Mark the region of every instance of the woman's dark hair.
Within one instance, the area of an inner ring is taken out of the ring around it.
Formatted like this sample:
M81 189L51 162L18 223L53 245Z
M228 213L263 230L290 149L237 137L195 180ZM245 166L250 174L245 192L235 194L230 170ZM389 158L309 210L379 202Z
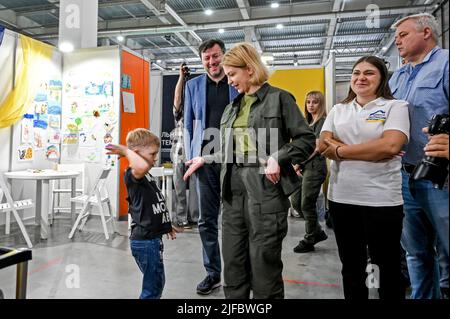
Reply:
M386 66L385 61L375 56L364 56L359 59L352 67L352 72L357 65L363 62L369 63L375 67L379 70L381 76L381 80L379 85L376 91L377 98L382 97L389 100L395 99L390 89L388 84L389 78L388 70ZM347 96L341 103L348 103L352 101L356 96L355 92L352 89L350 84L349 92Z
M200 44L199 49L198 48L200 59L202 54L202 53L208 49L209 49L218 44L224 54L225 52L225 45L223 41L219 39L210 39L206 40Z

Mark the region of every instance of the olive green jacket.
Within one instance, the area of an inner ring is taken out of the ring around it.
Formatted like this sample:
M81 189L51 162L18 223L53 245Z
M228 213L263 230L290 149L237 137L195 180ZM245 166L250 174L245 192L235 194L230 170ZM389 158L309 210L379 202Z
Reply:
M281 176L280 183L284 194L288 196L299 187L299 181L291 163L299 163L307 159L314 150L316 138L299 109L293 96L288 92L265 83L255 94L257 99L251 107L248 122L250 137L258 149L257 156L260 164L263 168L269 156L277 160L281 169ZM237 116L243 94L239 94L225 109L221 119L221 167L220 182L222 195L228 185L224 185L225 178L233 161L233 141L232 126ZM277 138L277 143L270 144L270 138Z

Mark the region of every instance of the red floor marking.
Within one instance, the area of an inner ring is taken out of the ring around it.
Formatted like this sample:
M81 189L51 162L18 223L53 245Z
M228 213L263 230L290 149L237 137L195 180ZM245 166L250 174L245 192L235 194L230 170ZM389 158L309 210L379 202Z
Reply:
M39 267L32 269L29 273L29 275L31 275L35 273L39 272L52 266L56 264L62 263L63 257L58 257L60 258L56 258L52 260L51 260L48 262L39 266Z

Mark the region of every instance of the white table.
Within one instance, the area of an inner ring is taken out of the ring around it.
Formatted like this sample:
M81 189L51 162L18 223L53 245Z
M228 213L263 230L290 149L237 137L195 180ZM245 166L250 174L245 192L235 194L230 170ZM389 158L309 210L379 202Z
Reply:
M36 180L36 203L35 224L40 230L41 239L48 239L48 225L49 203L50 194L49 183L50 180L67 179L71 179L71 197L76 197L76 179L81 173L77 171L60 171L49 169L40 170L32 169L27 170L6 172L3 174L7 179L30 180ZM76 205L73 201L71 204L71 216L74 216ZM9 224L9 212L7 215L7 224Z
M172 187L173 173L173 169L169 168L164 168L162 171L162 167L154 167L149 171L152 176L157 177L161 177L163 180L163 185L165 184L166 205L170 213L172 213Z

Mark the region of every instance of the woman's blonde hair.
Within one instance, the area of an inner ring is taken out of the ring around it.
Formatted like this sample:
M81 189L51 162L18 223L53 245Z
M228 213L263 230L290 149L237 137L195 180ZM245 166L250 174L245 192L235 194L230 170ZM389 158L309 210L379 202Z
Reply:
M305 110L305 116L307 121L310 126L314 125L319 119L326 116L325 98L324 97L323 93L319 91L311 91L306 94L304 106ZM308 111L307 106L307 100L308 98L317 99L319 102L319 106L318 115L315 121L313 118L312 114Z
M128 148L132 150L133 150L139 147L146 147L154 145L155 146L160 146L160 141L158 137L152 133L147 129L143 128L137 128L127 133L126 142Z
M249 68L254 72L251 76L249 81L251 85L260 85L267 81L270 73L262 61L260 56L254 47L250 44L245 42L236 44L235 46L225 53L222 63L223 66L228 66L240 68Z

